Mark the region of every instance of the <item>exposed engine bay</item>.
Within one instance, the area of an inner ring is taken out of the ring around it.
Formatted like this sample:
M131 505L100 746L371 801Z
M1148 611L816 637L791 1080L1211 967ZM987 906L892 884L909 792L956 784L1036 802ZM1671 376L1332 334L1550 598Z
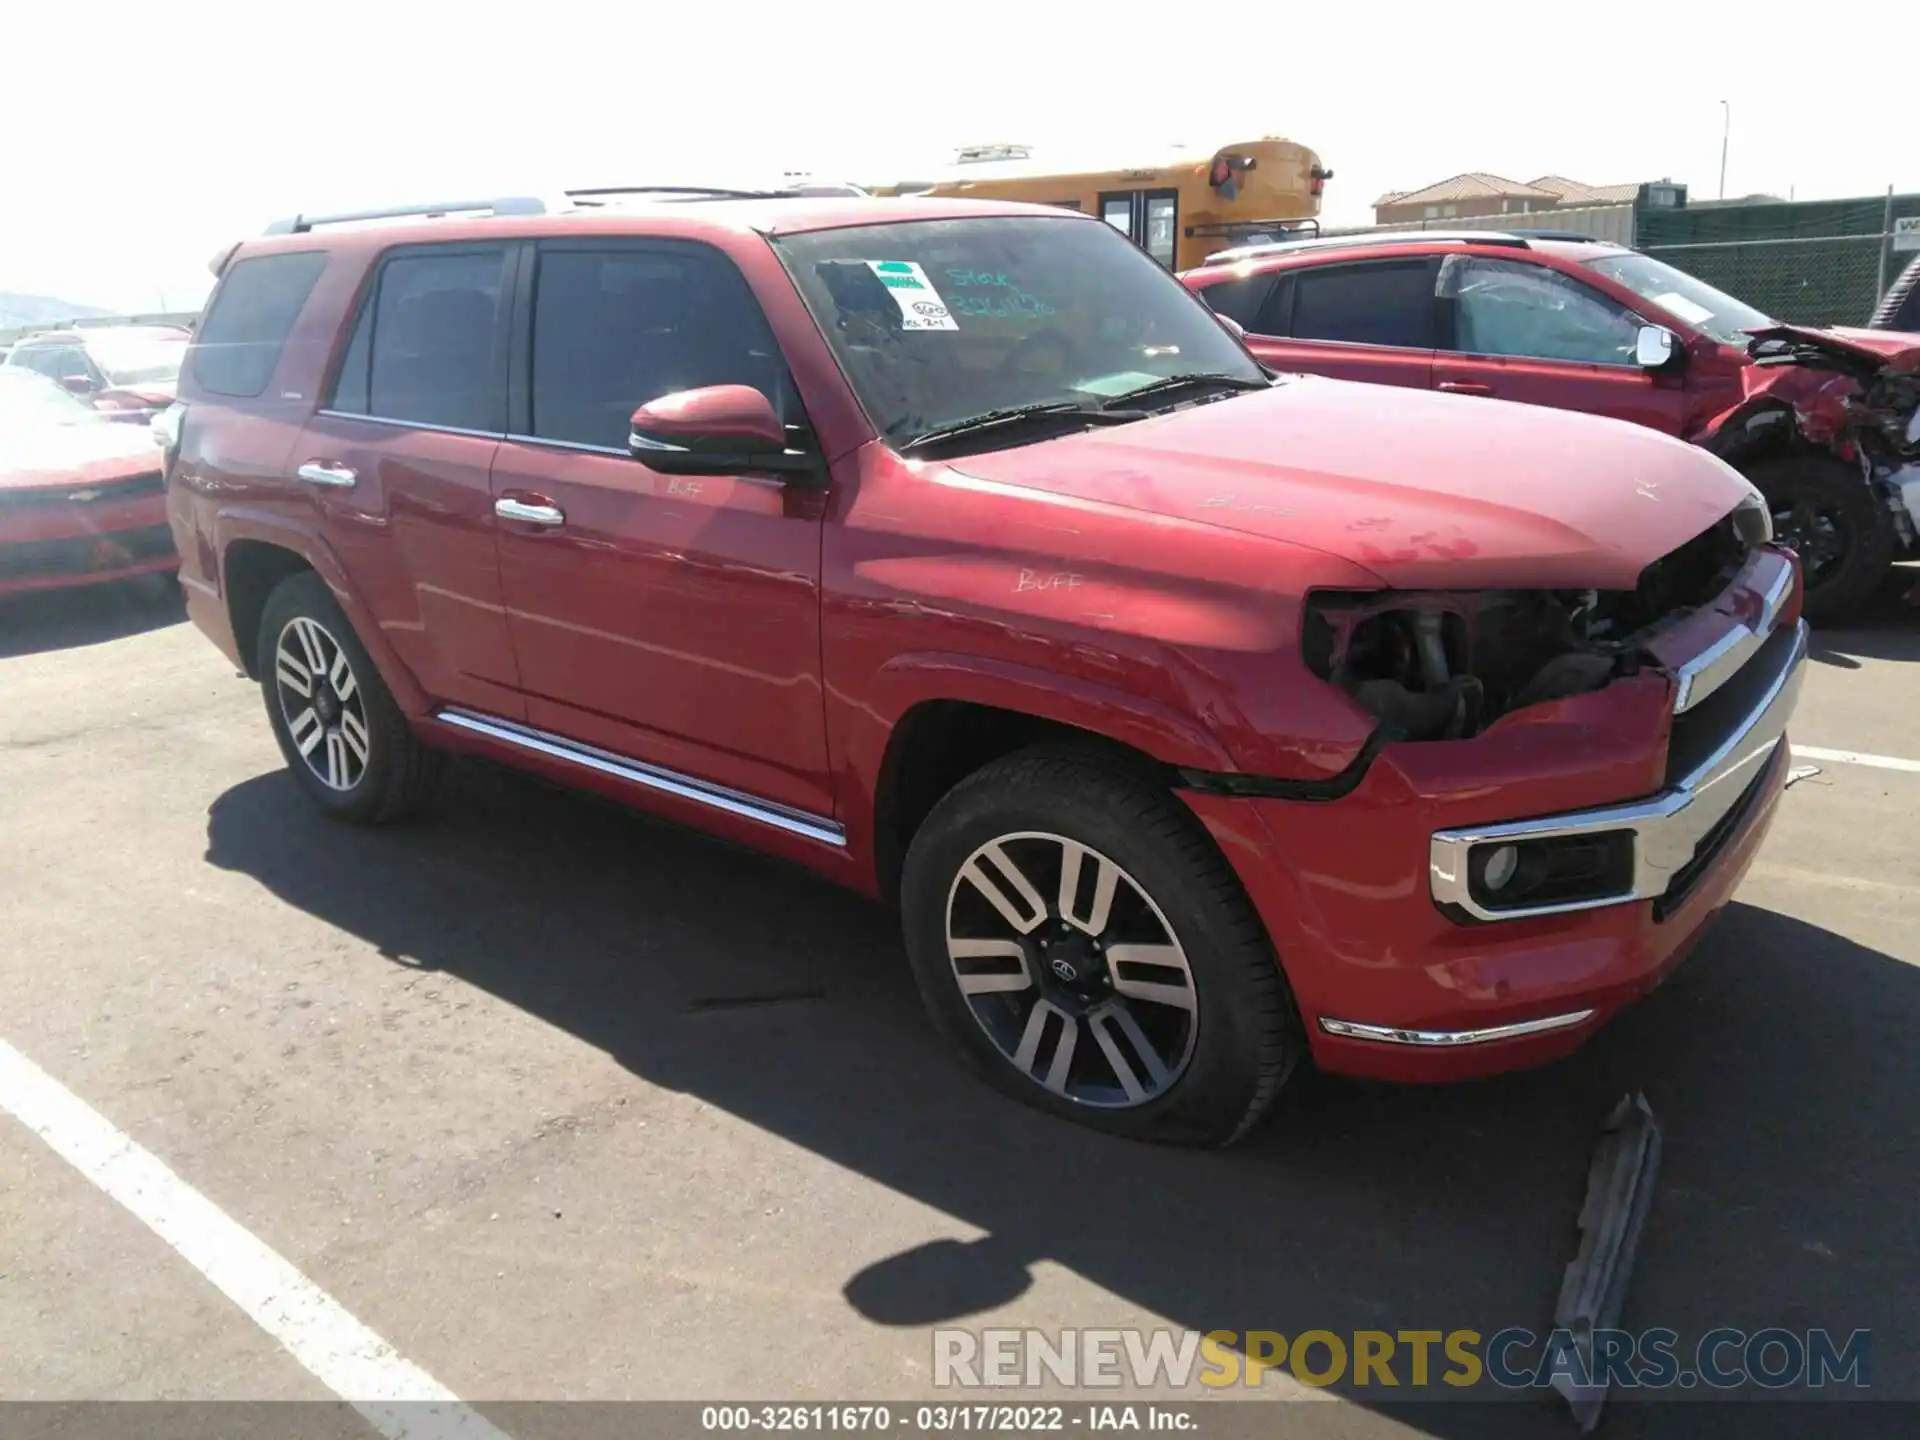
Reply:
M1684 545L1645 568L1634 590L1420 591L1315 594L1309 602L1303 648L1308 667L1346 692L1404 740L1468 739L1511 711L1597 690L1654 662L1644 648L1652 635L1723 593L1754 546L1770 538L1767 515L1756 497Z

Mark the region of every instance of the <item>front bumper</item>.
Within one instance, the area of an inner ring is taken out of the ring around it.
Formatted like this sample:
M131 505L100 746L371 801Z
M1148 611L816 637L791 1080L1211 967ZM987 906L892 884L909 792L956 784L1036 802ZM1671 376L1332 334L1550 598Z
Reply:
M1495 922L1654 900L1667 909L1699 875L1736 824L1743 805L1754 802L1754 785L1781 742L1798 697L1808 650L1808 629L1804 621L1776 633L1768 648L1753 656L1751 676L1760 692L1737 728L1660 795L1643 801L1521 821L1438 831L1430 841L1431 892L1436 903L1476 921ZM1476 846L1616 833L1632 834L1634 862L1630 884L1611 893L1560 904L1527 908L1491 909L1476 898L1469 882L1469 856Z
M1326 1070L1413 1082L1461 1079L1539 1064L1569 1052L1619 1010L1659 984L1679 964L1735 890L1770 826L1789 766L1786 730L1806 664L1807 635L1789 595L1768 584L1744 613L1762 632L1747 664L1690 704L1677 685L1654 672L1526 713L1525 721L1469 741L1389 746L1350 795L1328 803L1185 794L1236 870L1268 929L1306 1021L1315 1059ZM1625 829L1633 834L1632 883L1602 897L1530 911L1489 912L1466 891L1466 856L1476 843ZM1510 820L1522 796L1538 818Z
M125 499L106 498L90 502L22 505L16 497L0 497L0 594L60 588L177 569L179 564L163 493L144 491Z

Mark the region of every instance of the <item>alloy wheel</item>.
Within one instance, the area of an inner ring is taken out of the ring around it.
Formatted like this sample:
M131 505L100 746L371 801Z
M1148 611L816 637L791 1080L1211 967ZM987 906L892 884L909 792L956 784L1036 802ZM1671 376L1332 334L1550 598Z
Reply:
M1144 888L1112 859L1073 839L1045 832L1014 832L980 845L959 868L948 893L945 935L952 972L975 1020L1004 1058L1035 1083L1067 1100L1099 1108L1131 1108L1160 1097L1184 1072L1193 1051L1199 1020L1194 975L1169 921Z
M335 791L351 791L364 775L372 747L363 696L344 647L323 625L308 616L296 616L282 629L275 650L276 691L289 736L310 773Z

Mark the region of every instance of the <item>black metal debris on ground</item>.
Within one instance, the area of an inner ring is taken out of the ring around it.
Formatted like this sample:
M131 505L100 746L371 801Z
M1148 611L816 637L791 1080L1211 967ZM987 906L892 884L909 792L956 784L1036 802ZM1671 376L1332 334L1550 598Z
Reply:
M1623 1097L1606 1120L1590 1165L1588 1187L1578 1219L1582 1239L1576 1256L1567 1266L1554 1315L1555 1331L1570 1336L1579 1361L1576 1376L1556 1372L1552 1378L1553 1387L1566 1399L1584 1434L1597 1425L1607 1395L1607 1376L1595 1373L1595 1331L1617 1328L1636 1251L1652 1200L1661 1147L1661 1132L1643 1093Z

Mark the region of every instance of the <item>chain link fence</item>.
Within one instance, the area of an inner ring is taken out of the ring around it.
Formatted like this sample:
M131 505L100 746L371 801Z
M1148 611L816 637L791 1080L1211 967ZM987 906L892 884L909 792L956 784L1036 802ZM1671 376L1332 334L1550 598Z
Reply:
M1638 247L1781 320L1801 324L1865 325L1884 291L1913 255L1893 249L1893 221L1920 213L1920 196L1909 195L1842 201L1695 207L1667 212L1642 212L1637 229Z

